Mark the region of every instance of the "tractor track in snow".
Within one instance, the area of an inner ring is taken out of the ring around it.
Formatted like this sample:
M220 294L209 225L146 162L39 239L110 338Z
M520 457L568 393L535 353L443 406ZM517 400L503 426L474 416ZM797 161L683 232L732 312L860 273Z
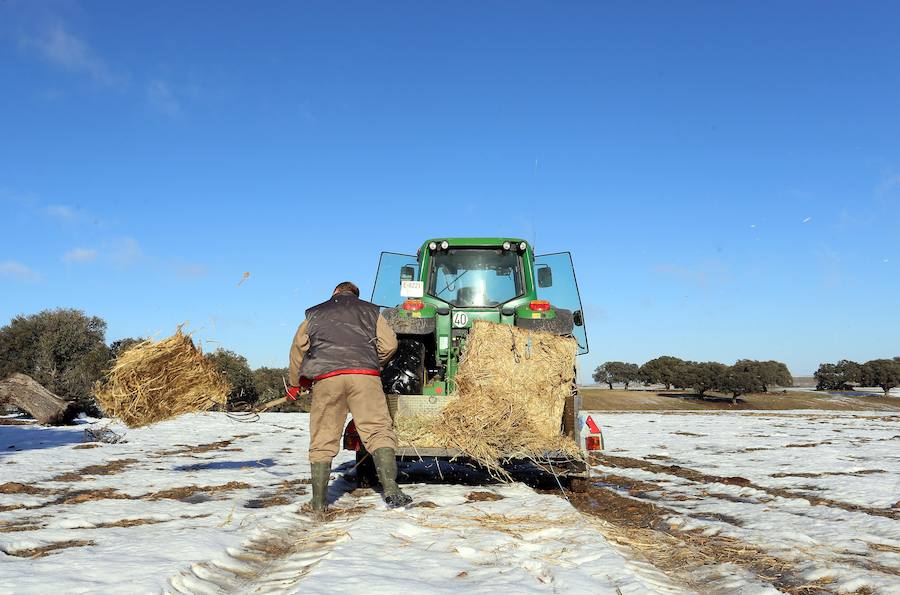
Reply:
M885 509L858 505L818 496L810 493L780 488L764 486L741 477L725 477L707 474L699 471L678 465L665 465L644 460L625 456L603 454L596 456L594 462L612 468L635 468L658 474L676 476L696 483L713 484L717 483L755 489L774 497L808 500L813 505L824 506L896 520L900 520L900 509Z
M255 536L238 548L228 548L221 558L195 563L188 569L170 579L170 593L216 595L231 593L290 593L337 544L348 538L350 529L372 505L361 498L350 494L350 500L330 506L327 521L316 522L311 514L303 511L289 513L277 519L278 524L270 529L260 529Z
M741 477L716 476L678 465L664 465L636 458L603 454L596 457L593 462L607 469L597 469L594 482L585 492L567 494L569 501L579 511L598 520L598 528L610 540L630 549L674 579L700 592L711 590L724 575L714 567L726 564L736 566L762 582L786 593L799 594L844 592L827 577L812 581L802 578L810 563L832 564L839 563L888 576L900 576L900 569L879 563L860 555L823 550L803 549L804 558L785 559L758 545L735 537L694 530L683 531L670 524L671 519L691 518L742 526L742 519L714 513L699 514L678 509L678 498L667 492L672 486L663 485L653 478L639 479L612 474L611 469L637 469L654 473L658 477L671 476L687 480L696 485L722 484L757 490L773 498L806 499L811 506L819 506L893 520L900 518L900 511L861 506L786 489L762 486ZM729 500L729 495L702 491L703 498ZM802 516L806 512L784 511Z

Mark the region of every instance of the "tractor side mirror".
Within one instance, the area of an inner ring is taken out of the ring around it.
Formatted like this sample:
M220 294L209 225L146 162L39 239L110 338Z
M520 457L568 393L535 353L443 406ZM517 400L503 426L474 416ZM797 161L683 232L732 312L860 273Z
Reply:
M541 288L551 287L553 283L552 271L549 266L544 266L537 269L538 279L538 286Z
M403 265L400 270L400 277L402 281L413 281L415 274L415 267L408 265Z
M584 325L584 321L583 314L581 310L576 310L573 314L573 319L574 325L580 327Z

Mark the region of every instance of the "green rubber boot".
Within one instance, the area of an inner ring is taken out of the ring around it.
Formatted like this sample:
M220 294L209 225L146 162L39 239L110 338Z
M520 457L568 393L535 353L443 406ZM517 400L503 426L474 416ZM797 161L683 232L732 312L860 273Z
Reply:
M412 502L412 498L402 492L399 487L396 480L397 476L397 468L394 448L384 447L377 449L371 453L376 469L377 474L383 489L383 498L389 508L396 508L408 505Z
M311 474L312 496L310 504L312 510L317 519L324 519L324 515L326 508L327 490L330 477L331 463L319 463L313 462L311 465Z

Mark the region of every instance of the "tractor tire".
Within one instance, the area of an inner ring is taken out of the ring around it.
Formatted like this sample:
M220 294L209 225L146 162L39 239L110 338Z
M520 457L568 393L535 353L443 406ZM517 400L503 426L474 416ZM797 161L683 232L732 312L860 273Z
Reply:
M400 337L398 341L398 349L395 355L385 366L381 373L384 394L414 395L422 393L425 374L425 344L417 338Z
M571 310L563 309L556 309L556 318L548 319L535 319L521 318L516 321L516 326L524 329L547 332L557 335L572 335L574 327L574 317Z
M374 460L363 447L356 454L356 473L357 487L362 488L374 488L379 484L378 480Z

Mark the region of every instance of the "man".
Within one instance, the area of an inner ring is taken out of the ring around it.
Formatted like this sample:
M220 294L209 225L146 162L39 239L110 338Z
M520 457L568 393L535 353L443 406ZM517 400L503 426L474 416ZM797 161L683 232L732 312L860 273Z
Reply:
M342 282L335 288L331 299L307 310L306 319L296 331L290 353L289 396L295 397L302 386L312 385L312 402L310 414L310 440L309 459L311 464L312 490L311 508L319 517L324 513L332 459L338 454L347 413L351 413L360 436L374 463L383 488L383 499L391 509L409 504L413 500L401 491L396 481L397 471L395 455L396 439L380 379L380 370L397 350L397 338L377 306L359 299L359 288L351 282Z

